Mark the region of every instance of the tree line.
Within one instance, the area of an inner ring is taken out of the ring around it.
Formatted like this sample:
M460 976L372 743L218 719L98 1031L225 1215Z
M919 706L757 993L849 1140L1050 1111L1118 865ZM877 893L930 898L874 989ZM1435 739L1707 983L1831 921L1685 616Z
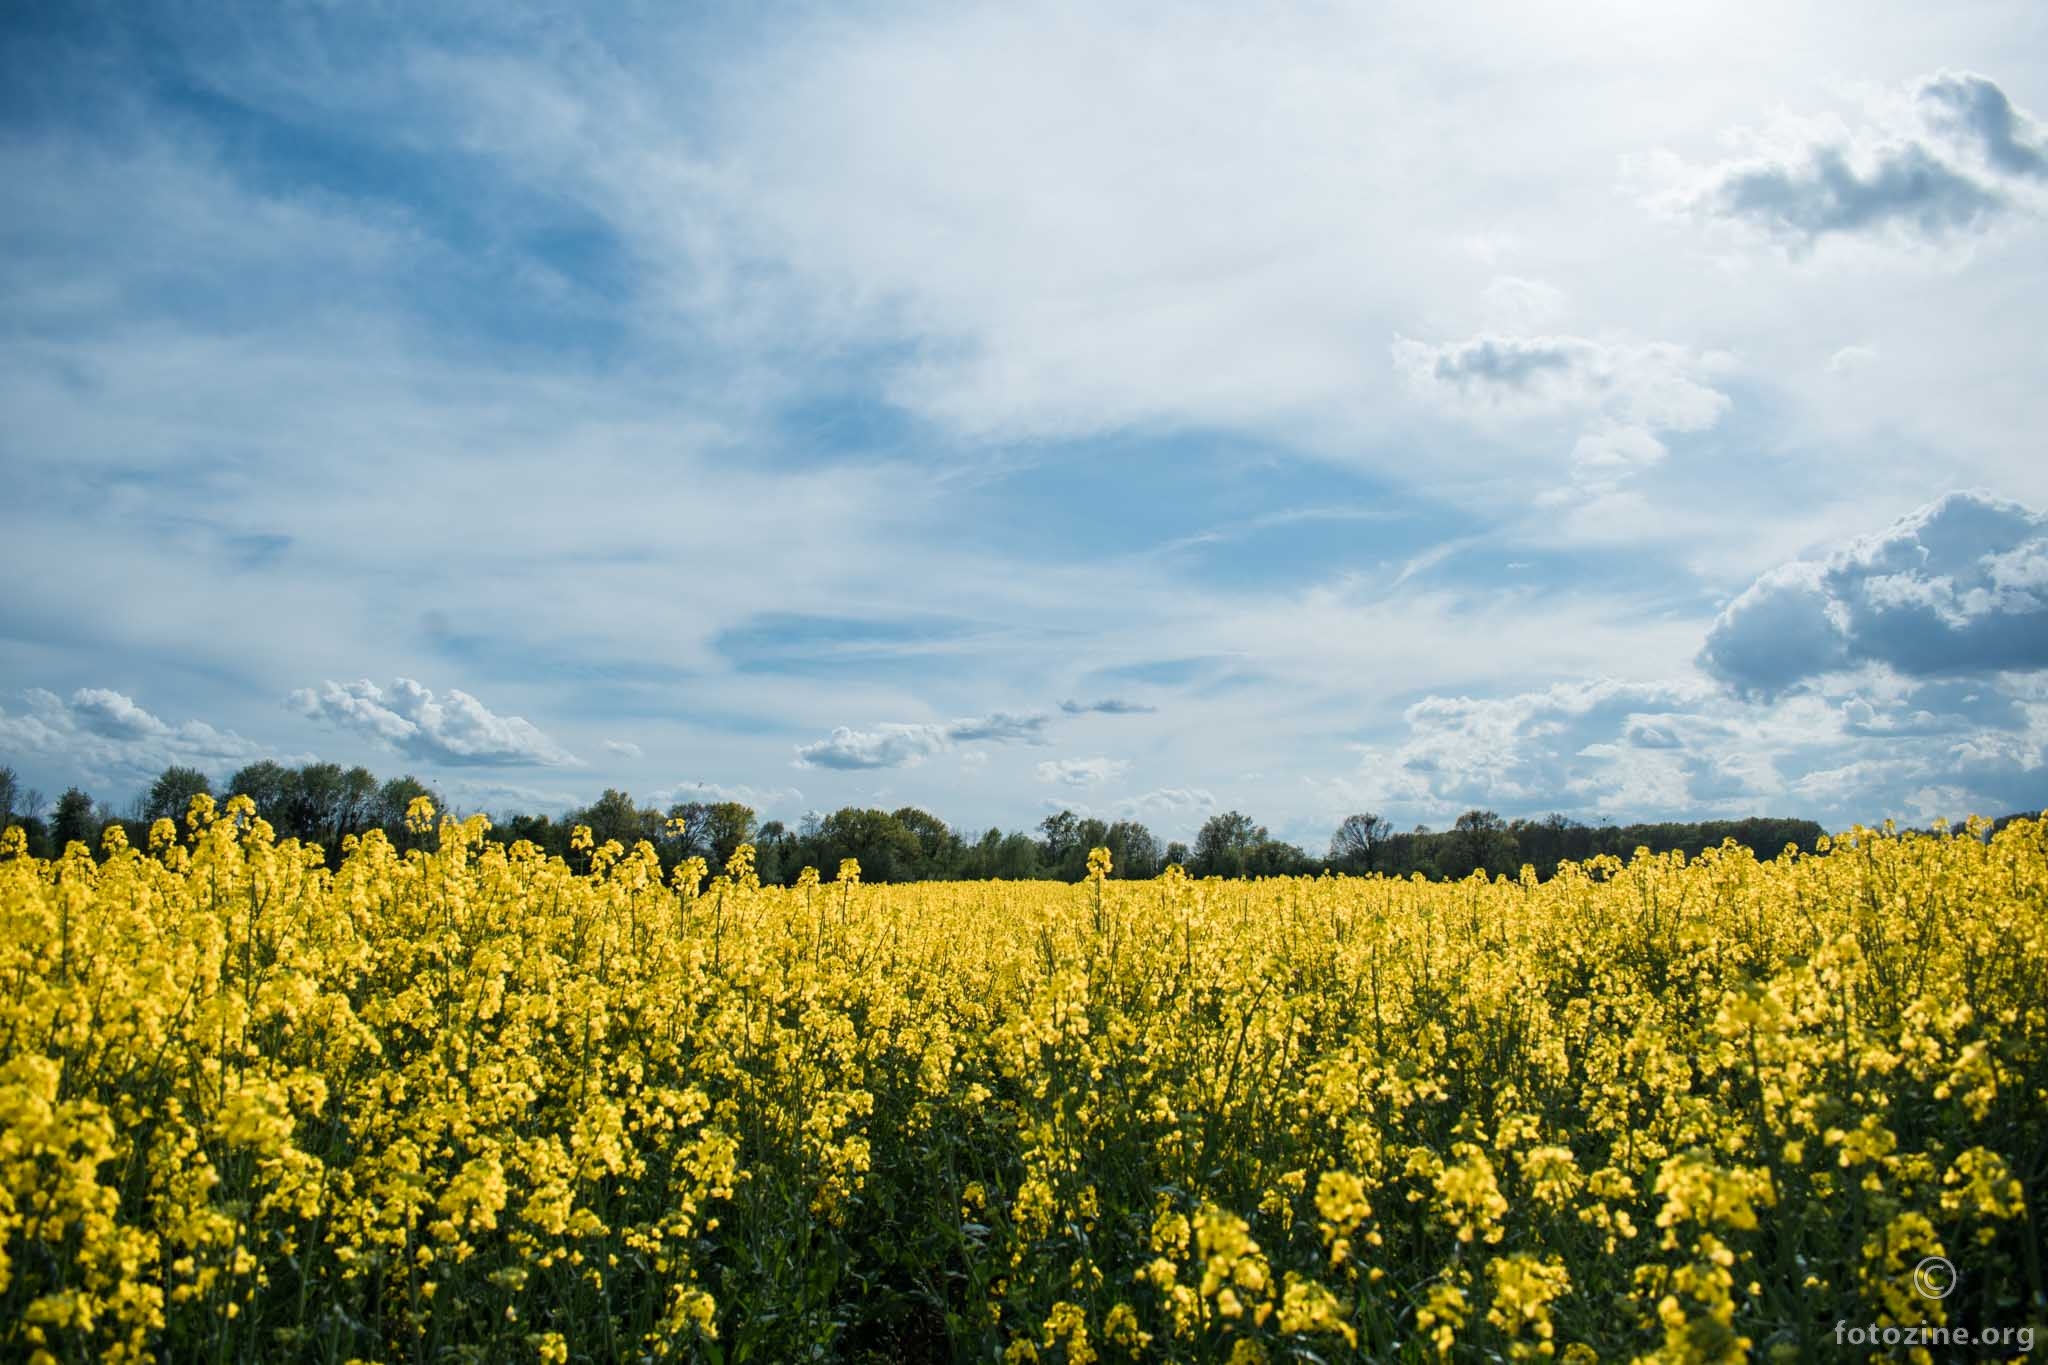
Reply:
M1826 831L1814 821L1776 818L1589 825L1559 814L1510 821L1491 811L1469 810L1444 831L1417 826L1404 832L1374 813L1344 818L1321 857L1279 838L1240 811L1225 811L1206 819L1192 845L1161 841L1138 820L1108 821L1066 810L1045 817L1033 831L962 831L932 813L908 806L891 811L853 807L807 815L793 827L735 801L686 801L659 808L610 788L589 805L565 814L517 813L495 817L489 838L504 845L524 839L550 854L576 861L571 831L588 826L596 843L653 844L666 870L693 856L720 870L742 842L756 848L756 871L764 882L792 884L807 865L830 877L844 858L856 858L869 881L1084 879L1090 849L1108 847L1115 877L1148 878L1175 864L1196 876L1312 875L1327 872L1456 879L1478 872L1514 877L1525 864L1547 878L1560 863L1606 854L1626 858L1638 847L1694 855L1730 839L1768 858L1790 845L1811 852ZM367 769L319 762L293 767L265 759L237 770L219 789L203 771L169 766L119 815L75 786L50 803L40 792L21 788L12 769L0 766L0 826L20 825L38 856L57 856L74 840L98 851L108 826L120 824L131 844L144 847L151 822L182 817L194 795L247 796L279 836L321 846L337 862L343 838L377 828L401 848L420 843L404 822L407 805L422 795L448 808L431 786L410 775L381 780Z

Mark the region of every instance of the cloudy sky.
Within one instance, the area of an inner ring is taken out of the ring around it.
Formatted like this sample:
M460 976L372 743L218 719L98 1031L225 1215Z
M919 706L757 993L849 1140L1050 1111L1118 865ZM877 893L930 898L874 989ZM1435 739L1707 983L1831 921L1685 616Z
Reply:
M225 773L257 756L331 759L427 777L468 808L559 806L620 785L645 798L733 793L780 817L848 803L926 806L967 827L1030 825L1057 806L1139 816L1174 837L1230 806L1314 847L1353 809L1439 825L1469 806L1597 819L1785 812L1841 824L2048 806L2048 10L2038 4L1270 5L621 6L232 5L11 6L0 30L0 554L0 760L51 792L76 781L118 804L169 761Z

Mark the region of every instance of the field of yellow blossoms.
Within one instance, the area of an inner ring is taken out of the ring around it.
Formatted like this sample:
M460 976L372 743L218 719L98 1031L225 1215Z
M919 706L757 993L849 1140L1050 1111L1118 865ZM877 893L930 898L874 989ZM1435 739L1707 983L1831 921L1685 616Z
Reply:
M694 860L665 877L651 847L579 846L568 865L415 806L419 851L368 834L331 871L320 851L277 840L246 803L197 800L183 825L158 822L149 845L31 859L14 831L0 840L0 1360L913 1361L1715 1360L1841 1358L1837 1324L2041 1325L2048 1140L2048 823L1930 837L1856 831L1820 854L1760 862L1741 849L1567 867L1554 880L1188 879L1089 882L862 886L854 865L783 891L756 884L746 847L716 877ZM1946 1298L1919 1293L1913 1270L1937 1254L1958 1272Z

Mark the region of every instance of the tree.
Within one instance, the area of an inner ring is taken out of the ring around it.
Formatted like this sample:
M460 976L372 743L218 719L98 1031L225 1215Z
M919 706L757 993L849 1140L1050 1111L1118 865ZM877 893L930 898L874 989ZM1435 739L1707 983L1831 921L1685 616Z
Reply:
M1211 817L1205 822L1198 834L1189 871L1198 876L1239 876L1244 873L1248 853L1270 839L1267 830L1239 811L1227 811Z
M493 826L489 837L509 847L523 840L550 856L566 858L569 853L569 828L545 814L514 813Z
M709 863L715 869L723 869L740 844L754 842L757 819L755 810L739 802L723 801L697 807L698 843L705 851Z
M1064 809L1043 819L1040 824L1042 862L1054 869L1060 868L1080 843L1080 817L1070 810Z
M264 759L244 766L230 778L226 794L247 796L255 803L258 815L281 829L283 825L282 806L286 788L290 780L290 771L275 761Z
M880 810L847 807L834 812L821 820L818 836L820 859L815 865L828 874L845 858L856 858L861 866L863 880L881 882L909 880L921 852L917 836L893 815Z
M938 815L913 807L902 807L892 814L917 840L919 849L913 876L919 880L941 880L951 878L958 870L966 852L963 840Z
M20 796L17 776L12 766L0 766L0 830L12 823L16 804Z
M1087 859L1092 849L1108 845L1110 827L1099 818L1079 816L1064 810L1056 819L1057 825L1041 852L1041 867L1048 875L1076 884L1087 876Z
M1003 833L999 828L991 827L972 845L964 842L957 876L963 880L985 880L994 875L992 868L1003 839Z
M378 800L378 783L375 775L365 767L357 765L343 773L337 794L333 826L337 845L342 834L360 834L375 823Z
M1112 875L1120 878L1146 879L1157 875L1161 867L1159 844L1147 827L1140 822L1125 820L1111 825L1105 835L1104 844L1110 851L1112 859Z
M416 847L418 840L406 826L406 814L413 800L424 797L434 800L437 810L442 804L431 790L411 774L386 781L379 789L376 802L376 823L395 846L402 848Z
M1268 837L1260 840L1244 853L1243 875L1256 877L1301 875L1314 872L1315 866L1303 850L1288 841Z
M1001 838L993 857L989 875L1006 880L1024 880L1036 878L1039 874L1040 845L1023 832L1014 832Z
M204 773L192 767L173 765L166 768L154 781L145 796L141 817L145 824L160 819L180 820L186 814L193 796L212 794L211 782Z
M571 823L589 826L596 845L615 840L625 849L630 849L643 838L653 840L660 832L661 819L656 811L640 809L628 793L617 789L606 789L596 801L571 817Z
M1519 858L1519 849L1504 820L1496 812L1474 809L1461 814L1454 823L1445 873L1453 877L1462 877L1474 871L1483 871L1490 875L1499 875L1514 871Z
M797 861L798 840L781 821L770 820L761 825L753 840L756 850L756 872L763 883L789 884L799 874L801 866Z
M1560 813L1555 812L1535 820L1516 820L1509 825L1508 832L1515 840L1521 860L1533 864L1539 876L1547 878L1555 873L1558 864L1565 860L1584 860L1592 852L1592 832L1584 825Z
M1179 866L1185 869L1191 860L1190 850L1184 842L1174 841L1168 843L1162 856L1165 866Z
M74 840L91 847L99 830L92 798L81 789L73 787L66 790L59 799L52 817L51 833L55 851L61 855Z
M1391 823L1376 813L1360 813L1346 817L1332 836L1329 849L1329 860L1345 871L1362 873L1376 870L1378 857L1391 833Z

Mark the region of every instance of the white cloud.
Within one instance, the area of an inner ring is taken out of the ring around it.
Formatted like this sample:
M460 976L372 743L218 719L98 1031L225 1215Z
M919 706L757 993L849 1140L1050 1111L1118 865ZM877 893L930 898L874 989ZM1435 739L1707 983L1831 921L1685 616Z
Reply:
M1202 822L1221 807L1213 792L1199 788L1159 788L1099 805L1071 797L1049 797L1040 802L1040 808L1049 812L1067 810L1077 815L1111 822L1128 820L1144 824L1162 841L1192 839Z
M1911 676L1969 675L2048 668L2048 515L1985 493L1954 493L1919 509L1882 532L1852 540L1821 559L1792 561L1762 575L1719 614L1699 659L1703 667L1738 690L1771 694L1836 671L1878 664Z
M796 766L850 770L914 766L929 757L968 742L1043 742L1043 734L1051 718L1045 713L996 713L981 717L961 719L950 722L884 723L864 731L838 726L827 739L797 746Z
M347 137L363 172L347 186L243 155L200 110L165 110L115 52L90 55L106 98L93 120L38 123L0 152L28 196L9 284L23 326L0 346L9 457L44 494L0 519L26 583L0 612L18 677L129 678L137 659L277 696L346 662L377 679L447 670L595 761L620 729L704 773L772 775L797 719L953 717L991 696L1116 694L1127 662L1242 652L1194 684L1143 683L1175 700L1142 730L1146 780L1215 790L1280 827L1301 780L1343 738L1379 732L1422 694L1515 695L1539 678L1670 675L1698 650L1707 596L1951 487L1984 484L2048 507L2048 395L2031 360L2044 301L2029 218L2006 210L1964 258L1871 254L1830 273L1651 218L1612 195L1619 157L1662 142L1701 166L1726 158L1707 138L1834 71L1914 72L1930 50L1999 70L2004 91L2038 109L2042 66L2004 7L1658 7L1556 15L1502 5L1379 13L1295 5L1251 16L971 5L733 21L739 41L678 12L621 22L591 9L544 34L379 30L361 81L332 82L318 25L166 46L166 69L283 129ZM875 603L988 628L938 640L916 670L836 649L812 676L729 668L712 641L761 613L872 614ZM1393 337L1579 341L1578 373L1541 401L1401 400ZM979 487L1030 462L1057 488L1076 452L1008 438L1128 432L1087 452L1096 505L1146 498L1145 516L993 526ZM2036 131L1977 86L1926 101L1953 129L1916 135L2019 203ZM957 816L1005 823L1039 753L996 747L989 775L967 781L944 734L901 794ZM1686 441L1648 415L1684 413L1618 367L1648 337L1687 344L1667 371L1740 407ZM1280 528L1274 509L1324 499L1372 504L1386 522ZM1629 482L1560 516L1534 500L1570 460L1586 485ZM1958 707L1921 697L1871 726L1951 726ZM1882 352L1883 365L1825 383L1824 362L1849 339ZM398 586L446 623L431 639L384 607ZM133 583L219 582L169 614ZM409 192L452 160L477 202ZM1659 721L1588 740L1656 754ZM1468 535L1450 572L1424 576L1424 547ZM206 705L247 728L231 684ZM1498 561L1533 564L1518 583L1485 576ZM1302 451L1363 469L1313 469Z
M1055 782L1078 787L1094 786L1120 778L1128 772L1131 766L1128 761L1099 757L1071 758L1044 761L1036 764L1036 773L1041 782Z
M1217 809L1219 803L1212 792L1199 788L1176 787L1172 788L1157 788L1116 802L1113 809L1126 818L1136 818L1147 815L1165 817L1184 822L1190 818L1203 816Z
M1747 703L1697 680L1574 683L1498 698L1431 697L1407 708L1405 735L1388 744L1361 747L1357 772L1308 782L1329 817L1362 809L1441 822L1471 808L1493 809L1512 817L1559 811L1584 820L1693 819L1790 812L1814 815L1839 825L1918 814L1925 791L1942 791L1946 818L2032 809L2048 801L2048 712L1986 687L1971 703L1951 684L1892 684L1879 677L1842 678L1835 693Z
M955 743L976 741L1037 743L1043 741L1043 733L1051 717L1040 712L1022 713L995 712L982 717L955 721L944 727L948 740Z
M171 728L125 695L108 689L88 688L75 691L70 702L71 711L87 729L104 736L117 739L163 738L171 733Z
M564 792L537 788L520 784L456 778L433 781L432 785L439 796L454 803L457 810L483 811L497 815L530 814L546 813L558 816L587 804L587 798Z
M644 756L644 751L638 743L608 739L602 742L602 748L609 753L630 760L638 760Z
M1156 706L1124 698L1111 697L1088 702L1070 699L1060 702L1060 711L1069 715L1098 714L1116 716L1150 714L1156 713Z
M844 769L869 769L914 765L952 745L945 725L934 723L907 724L884 723L871 730L857 731L847 727L836 727L827 739L797 746L796 766Z
M576 766L581 762L521 716L497 716L472 694L450 688L444 701L414 680L400 677L388 694L367 679L344 684L328 680L317 689L299 689L286 702L298 714L333 727L366 735L411 758L452 766Z
M2037 120L2015 108L1996 83L1976 74L1943 72L1916 82L1908 99L1871 94L1855 125L1836 117L1787 118L1747 135L1751 154L1707 166L1691 167L1666 156L1658 165L1666 184L1650 197L1654 206L1707 220L1740 224L1801 255L1829 237L1868 237L1931 242L1978 233L2011 210L2037 205L2032 185L2048 177L2048 139Z
M1717 423L1731 404L1727 396L1703 381L1727 363L1724 357L1702 355L1673 343L1605 342L1573 335L1520 336L1484 334L1462 341L1431 344L1398 336L1391 347L1395 365L1413 391L1456 415L1475 418L1540 416L1557 413L1602 413L1616 421L1679 432L1700 431Z
M1939 110L1933 121L1968 145L1994 173L2022 179L2048 180L2048 131L2036 118L2016 109L1998 85L1980 74L1944 71L1922 82L1919 93L1921 101Z
M1670 736L1713 691L1705 684L1601 682L1557 685L1545 690L1497 698L1429 697L1405 709L1406 738L1389 748L1361 747L1360 778L1347 778L1336 793L1346 799L1440 815L1477 807L1522 811L1548 802L1571 807L1597 806L1620 791L1668 786L1666 751L1676 747ZM1624 749L1588 754L1588 745L1611 743L1629 734L1654 738L1653 744L1631 743Z
M650 794L649 800L661 808L688 802L736 802L753 808L758 814L791 816L801 811L805 797L802 791L793 787L762 788L749 785L694 782L658 790Z
M1566 297L1562 290L1546 282L1510 276L1497 276L1489 283L1482 294L1484 311L1489 327L1512 333L1531 333L1552 327L1566 313Z
M1579 437L1572 451L1574 466L1588 472L1608 471L1627 472L1650 466L1664 459L1668 452L1662 441L1644 427L1608 422L1602 422Z
M196 767L215 775L273 753L262 746L199 720L168 724L121 692L103 688L79 688L67 699L39 687L21 693L26 708L15 712L0 707L0 749L37 756L46 766L88 781L131 783L173 765Z
M1728 365L1727 359L1668 343L1609 343L1578 336L1482 334L1463 341L1429 343L1398 336L1392 345L1393 363L1412 392L1449 414L1476 423L1524 422L1561 416L1576 419L1583 428L1570 452L1577 481L1584 488L1607 490L1620 478L1661 461L1667 452L1657 432L1698 432L1714 426L1730 408L1731 399L1705 381Z

